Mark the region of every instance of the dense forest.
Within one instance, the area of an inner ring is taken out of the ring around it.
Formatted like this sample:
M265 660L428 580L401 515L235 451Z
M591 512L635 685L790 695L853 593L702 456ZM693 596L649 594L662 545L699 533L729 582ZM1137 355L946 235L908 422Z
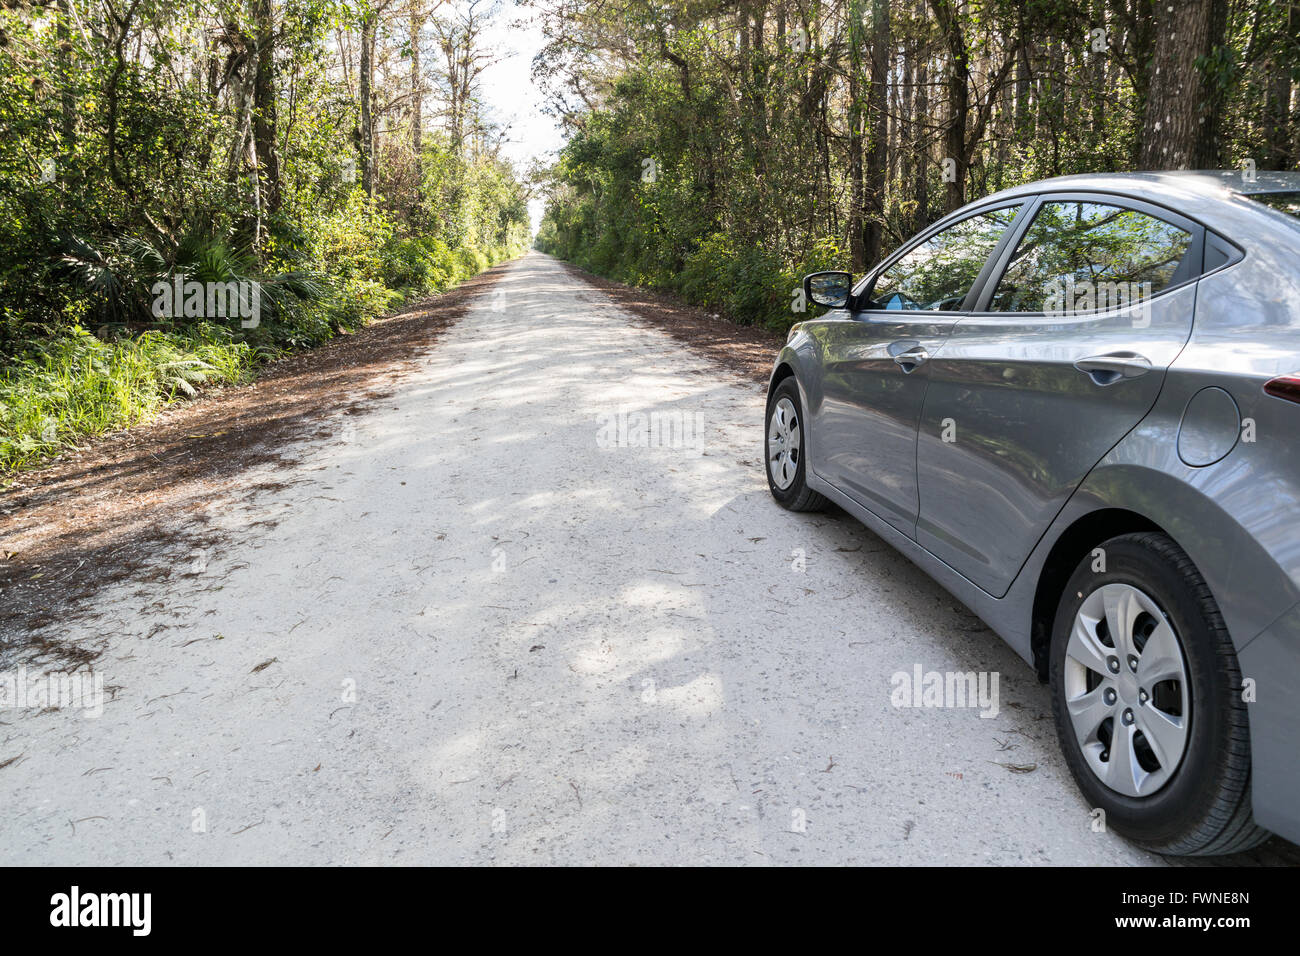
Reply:
M746 0L629 0L623 3L541 0L549 42L536 64L571 135L557 167L538 246L614 279L665 287L738 319L784 326L793 320L791 293L803 273L818 268L862 269L943 214L1000 188L1060 174L1141 169L1238 168L1243 171L1300 168L1300 3L1277 0Z
M501 132L485 117L479 94L482 74L497 54L482 44L485 22L498 12L481 3L451 5L431 0L43 0L6 0L0 12L0 470L29 464L86 434L130 424L173 397L192 394L205 383L241 380L263 360L354 329L408 297L440 291L527 246L527 191L500 154ZM237 289L244 309L211 309L213 287Z

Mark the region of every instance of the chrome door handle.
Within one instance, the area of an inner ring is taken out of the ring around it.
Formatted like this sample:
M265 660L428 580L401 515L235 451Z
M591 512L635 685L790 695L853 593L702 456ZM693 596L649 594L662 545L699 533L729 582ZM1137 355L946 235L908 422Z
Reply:
M1153 369L1149 359L1137 353L1124 351L1086 357L1075 362L1075 368L1086 373L1099 385L1108 385L1120 380L1134 378L1142 375Z
M918 345L898 354L893 357L895 363L901 367L904 373L910 373L929 359L929 352L923 347Z

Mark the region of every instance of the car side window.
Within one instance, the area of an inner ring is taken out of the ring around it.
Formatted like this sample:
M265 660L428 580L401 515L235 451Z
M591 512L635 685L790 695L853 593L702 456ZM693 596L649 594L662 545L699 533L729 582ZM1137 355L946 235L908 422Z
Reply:
M877 310L917 310L942 311L959 309L992 252L1019 211L1020 205L1011 205L978 213L956 223L920 243L884 270L876 279L864 308Z
M1086 201L1047 201L1042 204L1019 243L990 301L988 311L1050 313L1114 309L1144 300L1170 286L1193 243L1193 233L1146 213L1106 203Z

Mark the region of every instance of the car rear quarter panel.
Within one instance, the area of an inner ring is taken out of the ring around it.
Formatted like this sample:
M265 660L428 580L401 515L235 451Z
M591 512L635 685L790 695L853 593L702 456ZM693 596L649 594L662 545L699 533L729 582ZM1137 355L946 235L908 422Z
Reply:
M1300 749L1295 742L1300 726L1300 481L1300 406L1264 393L1263 384L1274 376L1300 371L1300 223L1271 212L1240 224L1226 223L1218 230L1246 250L1244 261L1201 279L1193 338L1177 362L1175 401L1211 384L1232 393L1244 425L1241 440L1223 460L1202 469L1191 484L1212 501L1213 524L1229 541L1230 550L1198 557L1189 550L1200 569L1213 568L1212 587L1236 646L1243 679L1254 684L1248 692L1252 758L1252 806L1258 824L1300 843ZM1194 542L1199 550L1210 543L1206 540Z

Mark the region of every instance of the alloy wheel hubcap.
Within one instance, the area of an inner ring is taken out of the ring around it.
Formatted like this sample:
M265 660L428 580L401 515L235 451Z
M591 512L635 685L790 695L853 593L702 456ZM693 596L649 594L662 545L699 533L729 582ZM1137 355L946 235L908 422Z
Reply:
M1076 614L1065 652L1064 693L1068 714L1087 765L1105 786L1130 797L1150 796L1170 780L1186 750L1191 714L1186 664L1180 640L1159 606L1145 593L1129 584L1111 583L1090 593Z
M777 488L784 491L792 484L797 473L801 450L801 431L795 407L789 398L783 397L777 403L770 418L767 437L767 456L769 473Z

